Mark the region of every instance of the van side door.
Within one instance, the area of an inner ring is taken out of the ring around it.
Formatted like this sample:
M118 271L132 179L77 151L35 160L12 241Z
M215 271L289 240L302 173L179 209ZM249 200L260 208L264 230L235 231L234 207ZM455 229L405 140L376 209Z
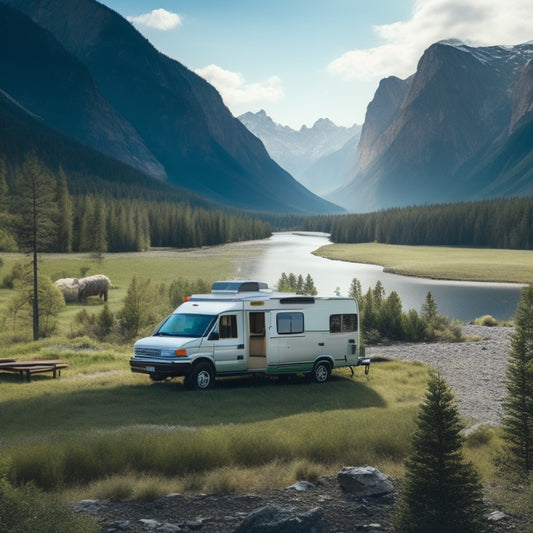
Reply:
M207 343L212 344L213 350L213 355L217 374L232 373L245 371L247 367L247 363L245 359L243 312L234 311L220 314L218 318L215 326L208 338Z
M277 311L272 313L272 322L270 334L272 359L269 357L269 366L273 371L282 372L302 372L309 371L312 367L312 352L309 345L304 328L305 317L303 312L299 310L295 311L288 310L286 311Z

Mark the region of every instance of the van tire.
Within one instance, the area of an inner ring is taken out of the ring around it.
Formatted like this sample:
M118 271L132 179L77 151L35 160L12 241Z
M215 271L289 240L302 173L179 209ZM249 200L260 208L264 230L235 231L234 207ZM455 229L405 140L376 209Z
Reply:
M189 375L185 379L185 383L186 387L199 390L207 390L213 386L215 378L212 366L206 362L200 362L195 365Z
M320 361L315 364L313 369L312 376L314 381L318 383L325 383L329 376L331 371L331 367L329 363L325 361Z

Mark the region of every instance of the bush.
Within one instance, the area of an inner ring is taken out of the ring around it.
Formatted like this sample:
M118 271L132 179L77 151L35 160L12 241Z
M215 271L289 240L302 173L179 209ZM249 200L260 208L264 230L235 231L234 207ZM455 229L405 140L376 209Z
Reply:
M493 327L498 325L498 321L493 317L490 315L484 315L484 316L476 318L473 322L475 326L476 325L482 326Z
M371 288L362 296L360 282L355 278L353 278L349 293L351 297L357 298L359 304L361 329L364 343L369 345L384 341L431 342L458 342L464 340L460 323L437 313L437 304L429 291L426 297L420 316L413 308L404 314L401 300L396 292L392 292L387 296L384 288L379 279L373 290Z
M25 484L18 486L12 485L7 479L5 473L0 471L0 530L4 533L20 533L24 532L43 533L47 532L62 533L98 533L100 529L96 521L86 515L76 514L68 504L55 496L47 495L31 484Z

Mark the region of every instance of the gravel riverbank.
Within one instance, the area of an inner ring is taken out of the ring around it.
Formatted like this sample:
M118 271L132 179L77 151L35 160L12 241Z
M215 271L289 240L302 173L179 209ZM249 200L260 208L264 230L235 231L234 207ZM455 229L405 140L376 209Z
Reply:
M419 361L435 368L451 387L458 401L460 414L473 424L500 424L502 416L502 401L506 395L505 376L511 345L511 335L514 330L508 327L489 327L464 324L463 333L465 337L478 337L484 339L479 341L456 343L433 343L401 344L367 347L366 354L371 357L382 357L407 361Z

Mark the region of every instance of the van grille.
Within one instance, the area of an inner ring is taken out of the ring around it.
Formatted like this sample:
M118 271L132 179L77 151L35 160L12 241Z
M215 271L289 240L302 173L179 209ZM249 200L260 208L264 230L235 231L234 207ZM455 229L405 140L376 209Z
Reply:
M161 350L159 349L149 348L135 347L134 350L134 354L135 356L146 357L160 357L161 355Z

